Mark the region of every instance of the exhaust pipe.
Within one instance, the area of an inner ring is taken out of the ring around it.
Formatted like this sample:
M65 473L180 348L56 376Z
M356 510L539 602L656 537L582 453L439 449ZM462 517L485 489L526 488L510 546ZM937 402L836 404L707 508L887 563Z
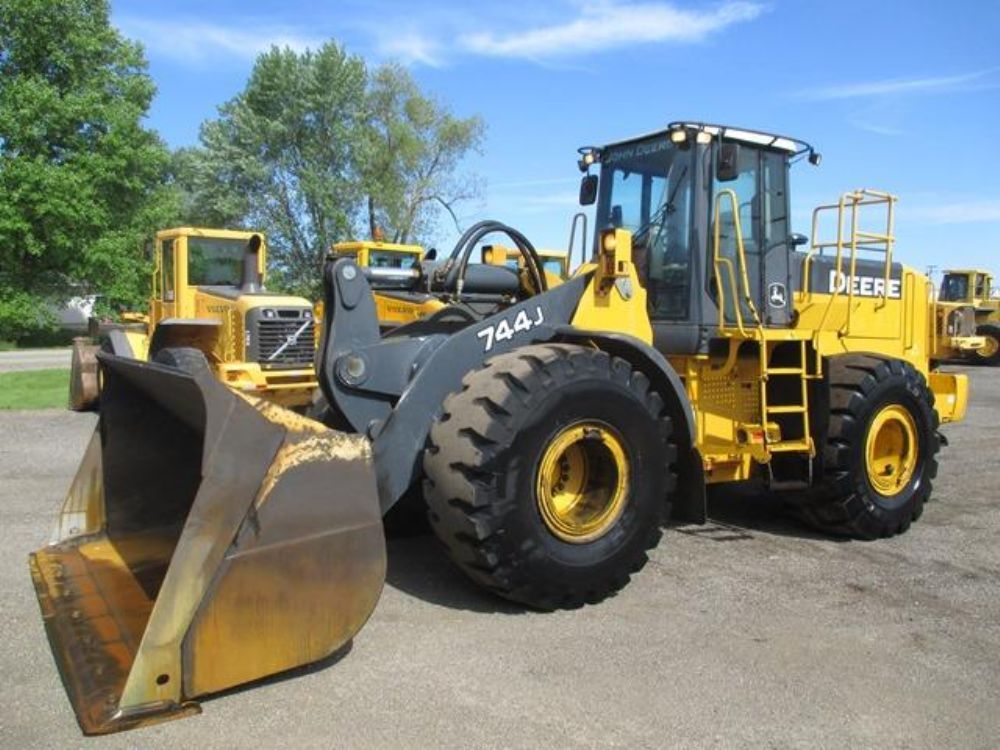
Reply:
M103 380L100 420L65 501L51 543L30 556L31 571L50 644L83 733L103 734L200 712L196 698L322 659L343 646L359 631L377 604L385 577L385 546L370 447L366 438L337 432L269 403L233 392L206 374L190 375L165 366L98 353Z
M256 293L263 290L259 259L259 254L262 244L262 237L258 234L253 234L247 243L243 258L241 288L242 293Z

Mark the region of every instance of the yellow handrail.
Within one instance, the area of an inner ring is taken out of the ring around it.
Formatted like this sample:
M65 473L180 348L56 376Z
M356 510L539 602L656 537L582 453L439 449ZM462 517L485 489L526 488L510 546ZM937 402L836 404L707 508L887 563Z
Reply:
M831 290L831 294L818 326L820 330L824 328L830 312L836 300L840 296L842 283L848 286L848 306L844 324L840 331L845 335L849 334L855 294L853 280L856 275L858 249L876 250L873 246L882 245L885 256L882 287L878 294L880 308L886 304L889 292L894 242L894 206L896 197L886 192L867 189L858 189L841 195L838 203L819 206L814 209L812 219L812 243L803 265L802 292L807 295L811 290L810 268L815 256L825 248L836 248L835 265L836 283ZM860 209L864 206L886 204L886 228L884 233L864 231L859 228ZM818 240L818 226L820 214L837 209L837 226L836 241L826 242ZM843 254L846 246L850 248L849 267L849 276L845 281L843 271ZM845 211L850 208L850 224L849 239L845 243Z
M746 336L742 318L742 312L739 302L739 294L736 288L735 270L730 259L720 257L721 241L721 226L720 217L721 199L727 196L732 206L732 212L736 241L737 258L739 262L743 293L743 299L751 313L758 328L762 326L761 319L752 298L748 276L743 236L739 212L738 197L733 189L723 189L716 195L714 209L713 262L720 299L720 317L719 324L720 330L725 327L724 304L724 293L718 271L721 264L725 264L729 272L733 294L737 323L741 336Z

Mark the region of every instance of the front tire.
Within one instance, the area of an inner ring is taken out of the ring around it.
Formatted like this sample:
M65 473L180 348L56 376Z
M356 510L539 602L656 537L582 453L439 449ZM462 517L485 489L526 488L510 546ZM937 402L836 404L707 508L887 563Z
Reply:
M658 543L676 481L673 466L677 454L662 398L650 388L649 380L626 361L595 349L572 345L550 344L530 346L496 357L464 378L462 391L446 398L442 415L432 428L424 458L425 494L431 526L457 564L471 579L507 598L539 609L570 608L599 601L623 587L647 560L646 551Z
M905 532L921 515L937 471L936 455L939 449L938 416L933 407L934 398L923 376L908 363L900 360L861 355L845 355L829 359L830 413L825 444L820 445L822 473L817 485L806 494L800 507L804 518L820 530L866 539L886 537Z
M211 368L205 355L201 350L191 347L170 347L159 350L153 357L153 362L169 366L192 375L198 375L202 373L211 373Z
M992 324L987 324L979 325L976 330L976 335L983 336L986 340L986 346L974 354L975 359L978 363L990 366L996 366L1000 365L1000 325Z

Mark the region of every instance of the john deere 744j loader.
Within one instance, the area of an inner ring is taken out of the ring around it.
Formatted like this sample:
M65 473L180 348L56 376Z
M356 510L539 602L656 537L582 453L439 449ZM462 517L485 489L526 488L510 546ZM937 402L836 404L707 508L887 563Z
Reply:
M791 138L700 123L675 123L660 133L582 152L583 178L581 200L597 202L594 260L561 285L548 289L540 260L528 242L519 244L529 278L508 267L470 263L471 243L459 248L434 271L457 305L465 295L498 294L509 301L484 318L442 310L381 337L366 272L350 259L335 259L325 268L325 317L318 378L329 407L326 426L226 388L203 372L190 374L159 364L100 355L105 384L100 421L49 545L31 556L31 567L55 656L84 732L107 732L196 711L195 698L322 658L354 636L377 603L386 566L381 517L410 488L421 484L432 527L457 565L471 578L498 595L544 610L596 602L621 588L643 565L667 517L704 521L706 485L762 478L809 522L832 533L870 539L904 532L920 517L936 474L940 424L963 418L967 380L929 368L933 320L928 279L893 258L892 195L859 189L817 212L837 226L829 240L814 229L810 247L789 229L788 162L799 154L818 162L810 147Z

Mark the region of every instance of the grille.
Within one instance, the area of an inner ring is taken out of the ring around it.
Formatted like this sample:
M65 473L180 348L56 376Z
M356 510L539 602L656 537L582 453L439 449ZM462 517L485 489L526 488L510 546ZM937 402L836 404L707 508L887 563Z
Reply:
M311 365L315 354L314 329L313 320L300 318L290 319L281 317L269 319L257 318L252 334L257 354L256 360L262 367L301 366ZM297 337L289 341L297 333Z

